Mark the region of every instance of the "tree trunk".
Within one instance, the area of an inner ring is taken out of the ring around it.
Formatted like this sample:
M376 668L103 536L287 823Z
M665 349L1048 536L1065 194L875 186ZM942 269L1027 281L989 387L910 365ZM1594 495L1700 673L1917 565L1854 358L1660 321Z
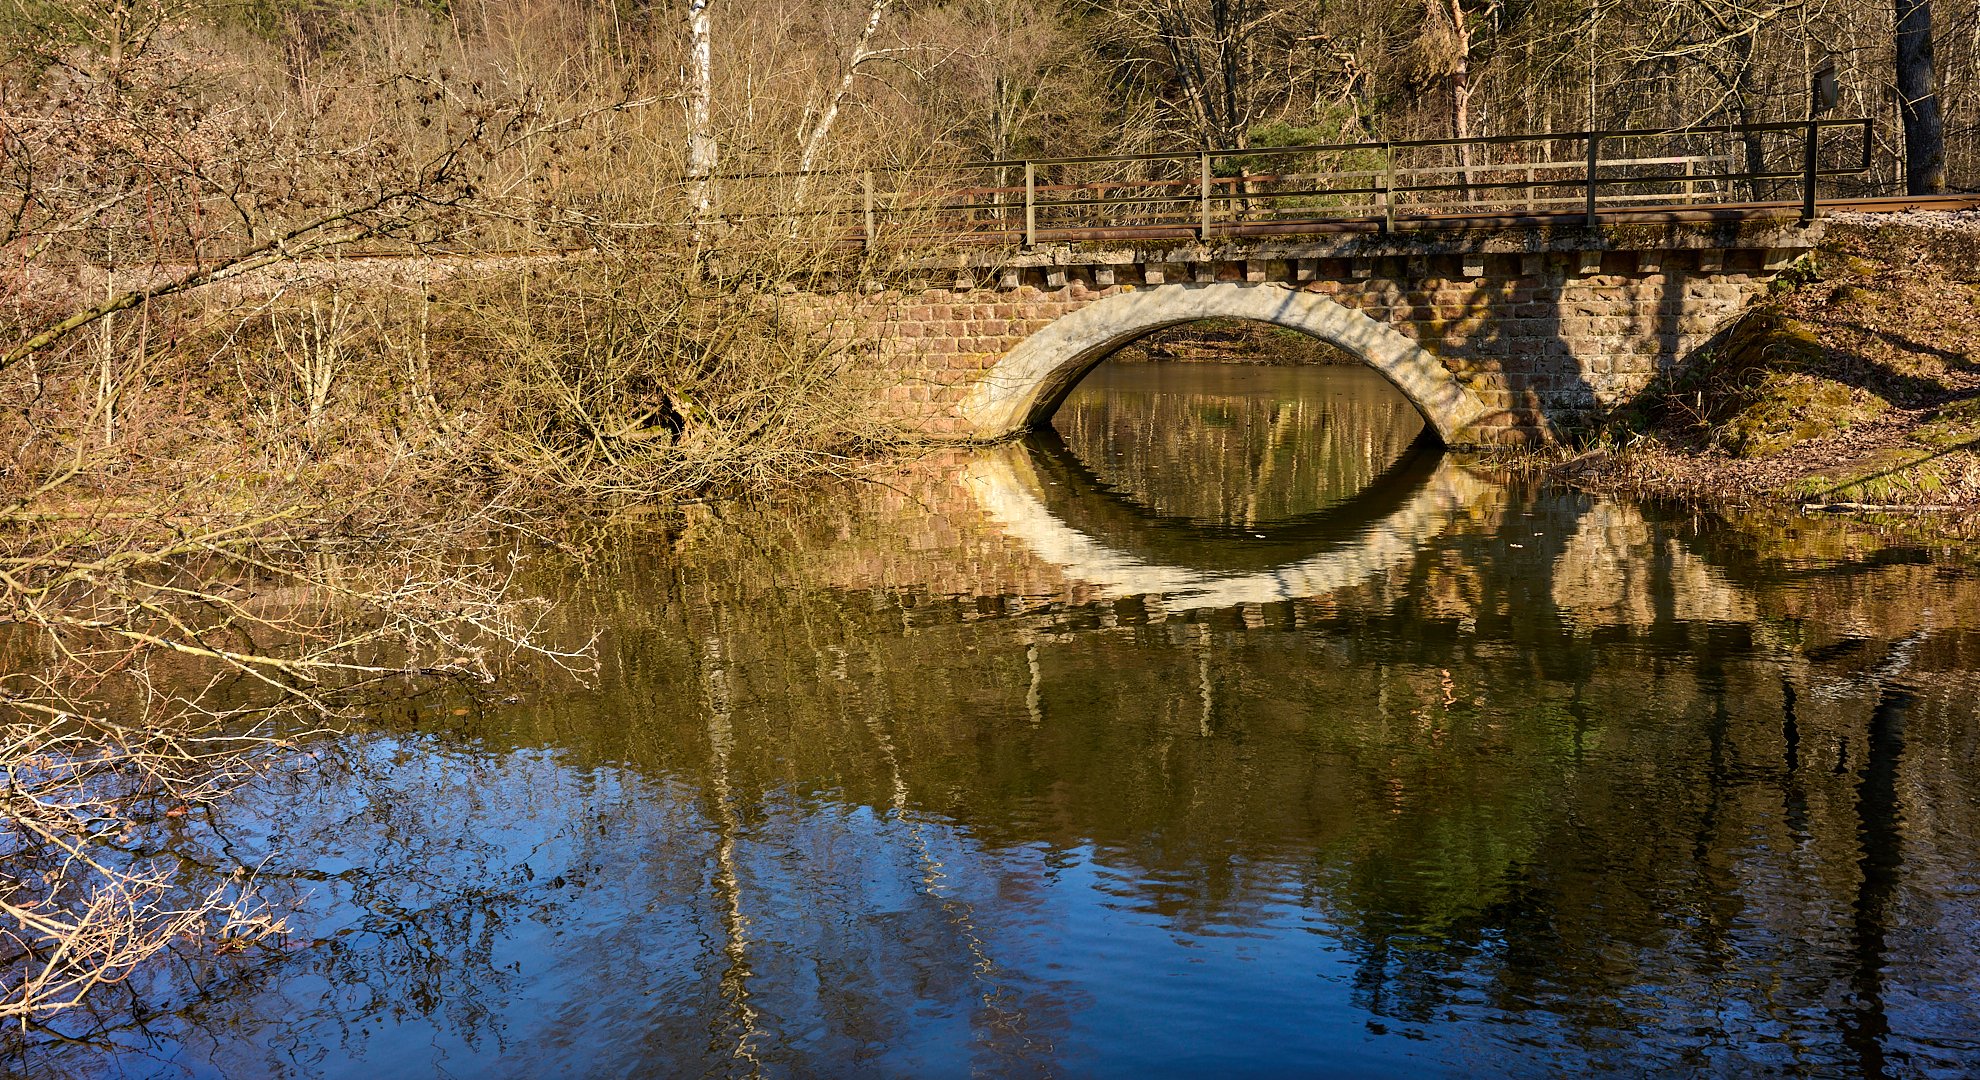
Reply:
M1905 167L1907 195L1942 194L1946 183L1946 163L1943 122L1938 99L1932 32L1930 0L1896 0L1896 77L1905 137Z
M687 169L692 220L697 243L711 219L713 202L712 179L718 164L718 148L712 131L711 108L713 90L710 0L689 0L691 69L686 102L688 116Z
M1731 77L1720 76L1721 82L1730 89L1733 124L1748 129L1761 122L1760 104L1762 97L1757 81L1758 71L1755 57L1758 43L1758 26L1736 39L1731 44L1734 54ZM1749 176L1768 172L1764 133L1746 129L1737 136L1743 153L1743 172ZM1760 201L1772 196L1773 183L1749 178L1744 184L1748 201Z
M1469 105L1472 91L1469 81L1469 50L1471 42L1461 0L1449 0L1448 13L1453 25L1456 54L1454 67L1451 76L1453 131L1453 138L1463 140L1470 137ZM1473 148L1468 144L1460 144L1457 149L1463 187L1461 196L1468 208L1473 196Z
M1750 176L1766 172L1767 162L1764 143L1764 133L1748 130L1740 135L1744 158L1744 172ZM1735 119L1739 126L1749 128L1757 124L1759 119L1754 102L1742 86L1735 108ZM1749 178L1745 183L1750 201L1760 201L1771 196L1774 183Z
M865 25L836 87L818 115L818 119L804 138L798 169L794 201L801 205L807 197L810 177L845 101L849 96L860 67L876 57L872 43L891 0L872 0Z

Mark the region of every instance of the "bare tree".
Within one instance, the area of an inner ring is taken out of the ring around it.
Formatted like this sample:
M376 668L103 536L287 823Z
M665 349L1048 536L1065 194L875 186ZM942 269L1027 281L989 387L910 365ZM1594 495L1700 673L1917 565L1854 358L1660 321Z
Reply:
M1278 77L1280 58L1318 14L1305 4L1270 0L1129 0L1107 8L1132 49L1129 69L1186 122L1198 144L1206 148L1245 146L1250 129L1286 100L1288 89Z
M795 200L802 205L809 189L810 175L817 166L828 139L863 67L893 55L896 51L875 48L874 40L892 0L870 0L863 25L836 81L820 103L806 105L795 193Z
M1061 7L1031 0L958 0L924 12L911 30L912 39L927 42L930 105L970 157L1003 160L1023 155L1044 156L1129 152L1141 136L1130 129L1133 110L1121 108L1090 61L1090 43Z
M714 71L710 0L689 0L689 73L685 100L687 117L687 173L690 186L689 202L698 240L712 213L713 202L712 179L718 166L719 152L712 121L711 106L714 90Z
M1895 0L1895 46L1896 82L1905 137L1905 184L1908 195L1940 194L1946 186L1946 153L1934 53L1932 10L1930 0Z

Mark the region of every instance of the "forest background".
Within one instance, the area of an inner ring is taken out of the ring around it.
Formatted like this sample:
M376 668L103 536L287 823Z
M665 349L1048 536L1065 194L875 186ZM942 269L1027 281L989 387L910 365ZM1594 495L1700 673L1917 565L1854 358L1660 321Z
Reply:
M546 632L541 603L512 588L527 554L558 546L571 510L664 504L845 470L889 441L859 374L859 343L807 332L761 300L830 259L807 210L857 171L948 161L1801 120L1813 71L1833 63L1843 92L1837 112L1878 121L1868 190L1968 188L1980 177L1980 2L1855 5L1833 0L622 0L0 0L0 804L0 1016L44 1032L166 950L199 950L210 961L280 936L281 919L257 905L251 869L166 866L154 841L317 732L355 720L389 697L489 684L523 657L584 670L589 647Z

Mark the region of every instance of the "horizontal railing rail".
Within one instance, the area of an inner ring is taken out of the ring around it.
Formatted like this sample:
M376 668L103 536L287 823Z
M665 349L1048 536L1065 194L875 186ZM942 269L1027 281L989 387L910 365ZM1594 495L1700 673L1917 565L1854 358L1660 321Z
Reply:
M1526 212L1559 215L1563 207L1580 207L1585 225L1596 225L1605 206L1638 210L1655 203L1683 207L1767 200L1768 186L1799 181L1802 211L1813 217L1820 182L1868 174L1873 132L1868 118L1664 129L1638 129L1223 149L1205 151L1001 160L813 174L737 174L736 179L810 184L819 206L780 206L772 215L822 215L843 220L849 241L871 246L892 230L904 239L933 236L1031 245L1101 233L1120 237L1139 229L1164 237L1186 228L1202 241L1241 231L1247 223L1374 221L1380 229L1395 229L1399 218L1420 221Z
M903 165L856 170L730 172L709 178L720 221L704 221L719 245L724 226L779 227L792 236L862 247L967 243L1033 247L1052 242L1144 238L1166 240L1351 229L1379 231L1502 226L1516 222L1598 225L1603 214L1728 208L1727 212L1816 215L1821 196L1884 194L1867 189L1874 143L1870 119L1852 118L1660 129L1644 128L1550 133ZM637 188L630 177L623 205L608 195L563 204L595 226L610 228L614 210L651 217L653 207L689 203Z

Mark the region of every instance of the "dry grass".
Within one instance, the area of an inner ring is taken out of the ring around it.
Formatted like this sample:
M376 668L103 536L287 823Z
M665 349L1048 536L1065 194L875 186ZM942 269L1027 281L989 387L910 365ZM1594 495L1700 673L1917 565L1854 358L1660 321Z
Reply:
M600 13L565 4L461 10L456 24L369 5L280 45L213 22L175 0L102 5L5 2L8 54L0 57L0 248L7 258L0 298L0 740L0 1016L35 1025L80 1006L164 951L235 952L282 930L256 900L253 868L174 865L162 841L317 732L334 731L391 697L486 684L518 663L585 670L588 646L547 637L542 600L516 593L515 567L550 532L545 515L790 480L836 468L875 441L848 364L858 343L815 335L775 310L778 284L838 266L820 219L789 211L786 192L726 185L718 228L697 229L683 192L676 117L651 106L671 78L665 51L599 50ZM507 248L576 241L597 249L580 260L470 260L452 273L340 258L367 248ZM719 265L690 241L720 232Z

